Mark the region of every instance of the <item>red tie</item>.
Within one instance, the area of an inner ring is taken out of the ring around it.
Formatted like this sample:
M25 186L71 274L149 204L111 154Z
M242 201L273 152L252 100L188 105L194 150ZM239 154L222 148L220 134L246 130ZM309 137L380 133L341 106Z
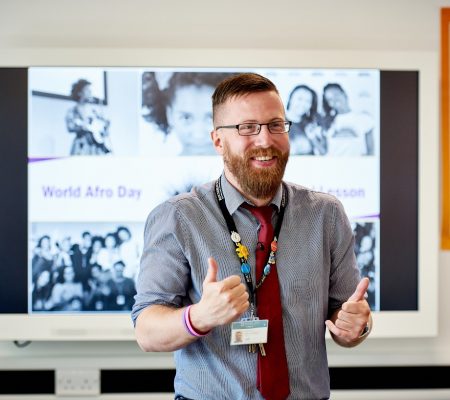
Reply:
M272 265L270 273L256 292L257 300L257 312L260 319L269 319L268 339L268 343L264 344L266 356L262 356L258 351L258 361L257 384L258 389L262 395L267 400L283 400L287 398L290 392L288 371L284 339L282 313L279 284L276 265ZM263 274L263 270L268 259L272 240L273 240L274 230L271 221L273 208L269 206L263 207L247 207L258 220L261 226L258 236L258 241L264 245L256 248L256 280L258 283Z

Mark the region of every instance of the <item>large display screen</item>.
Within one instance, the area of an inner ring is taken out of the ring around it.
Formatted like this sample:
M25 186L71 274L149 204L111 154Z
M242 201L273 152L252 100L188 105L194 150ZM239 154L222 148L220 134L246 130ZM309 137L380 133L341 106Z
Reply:
M336 196L343 204L354 230L356 258L362 275L370 278L368 300L373 311L418 310L417 247L411 252L411 246L417 245L417 127L418 73L367 69L205 68L32 67L0 70L5 83L11 73L20 84L8 86L8 90L17 92L15 114L3 113L14 130L16 151L9 154L19 169L15 177L12 169L9 178L17 196L24 196L25 208L10 212L27 214L18 218L21 242L16 244L27 255L13 261L6 257L0 265L0 280L9 282L5 287L9 301L0 305L1 313L55 316L129 314L134 300L135 285L143 243L143 229L146 218L152 208L173 195L187 191L194 185L217 179L223 169L221 157L216 155L210 137L212 126L211 96L217 83L234 73L248 71L260 73L275 82L286 108L286 118L293 122L290 133L291 153L284 180ZM400 150L402 139L393 137L396 121L391 114L393 106L409 116L400 136L409 138L412 149L392 160L391 151ZM408 187L402 196L414 195L400 213L395 213L408 228L407 233L397 226L397 220L386 217L398 192L394 186L400 182ZM403 267L409 270L403 283L401 301L397 301L398 290L388 283ZM409 250L395 255L391 238L401 231ZM389 90L400 91L403 85L409 86L408 101L395 105ZM406 181L397 163L406 163L410 167ZM21 115L22 129L13 122ZM14 267L14 281L7 273ZM22 154L25 158L19 160L14 154Z

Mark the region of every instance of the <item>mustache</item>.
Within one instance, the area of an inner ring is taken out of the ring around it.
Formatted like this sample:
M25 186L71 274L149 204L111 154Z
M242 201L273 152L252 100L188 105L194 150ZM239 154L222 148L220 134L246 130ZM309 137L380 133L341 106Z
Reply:
M280 158L282 156L282 152L279 150L271 146L272 147L264 148L257 148L249 149L245 154L246 158L263 157L276 157Z

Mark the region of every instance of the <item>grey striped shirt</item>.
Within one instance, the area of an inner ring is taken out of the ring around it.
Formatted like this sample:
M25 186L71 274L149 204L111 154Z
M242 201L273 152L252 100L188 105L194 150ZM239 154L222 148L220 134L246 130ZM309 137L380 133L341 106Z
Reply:
M289 369L291 393L288 399L321 399L329 397L329 378L325 340L325 321L332 310L340 307L354 291L360 278L353 250L353 234L341 203L333 196L288 183L288 202L278 242L277 267L280 285L286 351ZM234 275L240 275L240 263L236 255L235 248L214 194L214 181L168 200L154 209L148 217L145 229L145 242L132 317L133 322L146 306L157 304L179 307L198 302L202 294L202 284L208 268L207 258L213 256L218 264L218 280ZM247 346L230 346L230 326L222 326L214 329L210 334L175 352L176 371L175 392L191 399L201 400L234 399L262 399L256 387L256 369L257 355L248 352ZM222 185L228 210L233 217L242 241L249 249L249 261L254 275L255 252L259 223L248 210L240 206L246 199L222 176ZM281 199L281 188L271 203L279 207ZM273 220L274 225L278 214L274 211Z

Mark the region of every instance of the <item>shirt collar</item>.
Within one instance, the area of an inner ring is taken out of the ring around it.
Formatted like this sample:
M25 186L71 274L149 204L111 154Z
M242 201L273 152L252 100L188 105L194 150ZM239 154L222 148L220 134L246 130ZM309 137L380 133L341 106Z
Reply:
M227 179L224 173L222 173L221 178L221 184L225 200L226 206L230 214L233 215L238 208L245 202L251 204L251 201L247 200ZM276 206L278 211L280 209L282 197L282 186L281 184L271 202L271 204Z

